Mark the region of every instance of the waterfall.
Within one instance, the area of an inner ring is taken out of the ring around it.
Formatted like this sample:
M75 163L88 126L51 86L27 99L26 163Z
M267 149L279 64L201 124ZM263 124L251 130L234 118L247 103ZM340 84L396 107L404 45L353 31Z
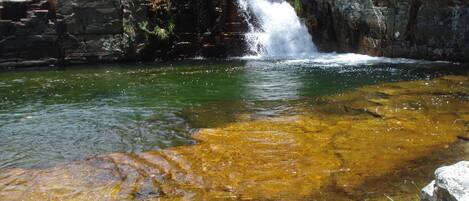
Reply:
M289 3L284 0L238 0L239 7L249 25L249 31L245 34L245 38L248 44L249 50L255 56L265 58L309 58L314 56L317 52L316 45L312 42L312 38L304 24L297 15L294 9Z

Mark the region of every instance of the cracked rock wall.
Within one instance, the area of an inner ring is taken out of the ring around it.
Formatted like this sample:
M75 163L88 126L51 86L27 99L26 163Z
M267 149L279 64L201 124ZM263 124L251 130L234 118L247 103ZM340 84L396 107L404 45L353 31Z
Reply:
M354 52L380 56L412 58L434 60L445 60L469 62L469 2L462 0L302 0L304 13L301 14L305 19L316 43L322 51Z
M112 62L125 61L150 61L189 58L198 56L213 57L240 56L243 52L243 21L236 12L237 8L233 1L225 0L95 0L25 0L11 3L0 0L0 67L36 66L41 65Z

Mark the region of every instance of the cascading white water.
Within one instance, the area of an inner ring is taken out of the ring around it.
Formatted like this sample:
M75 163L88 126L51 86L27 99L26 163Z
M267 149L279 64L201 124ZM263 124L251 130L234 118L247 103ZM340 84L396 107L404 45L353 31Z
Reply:
M249 31L244 35L249 47L250 54L242 58L247 59L284 59L291 63L299 63L331 67L335 66L354 65L371 65L379 63L423 63L420 61L405 59L392 59L380 57L375 57L351 53L344 54L330 53L319 53L304 23L297 15L293 7L285 0L237 0L239 8L246 20L249 26Z
M238 0L239 7L244 14L249 25L249 30L245 35L247 41L251 52L256 56L264 58L310 58L317 54L317 50L305 25L297 15L294 9L289 3L284 0ZM252 22L254 18L255 23Z

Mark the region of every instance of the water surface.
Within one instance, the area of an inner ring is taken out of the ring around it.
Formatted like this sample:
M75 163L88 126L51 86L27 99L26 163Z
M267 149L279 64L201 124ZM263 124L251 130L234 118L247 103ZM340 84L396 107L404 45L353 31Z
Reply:
M137 152L160 149L195 143L190 135L200 128L208 128L220 126L235 121L240 115L248 113L259 119L294 113L298 104L307 104L322 96L336 94L362 86L382 83L408 80L429 79L448 74L465 74L464 66L445 63L403 62L379 60L368 62L329 62L304 60L288 61L240 61L201 61L155 64L102 65L96 66L78 66L62 69L32 70L5 72L0 72L0 168L33 167L49 167L61 163L114 152Z

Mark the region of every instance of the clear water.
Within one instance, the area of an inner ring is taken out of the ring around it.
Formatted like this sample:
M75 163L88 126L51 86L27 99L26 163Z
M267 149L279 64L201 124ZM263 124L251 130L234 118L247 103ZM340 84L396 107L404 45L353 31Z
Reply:
M448 74L463 74L467 72L467 66L444 63L431 63L376 59L367 60L342 62L325 57L321 60L234 61L197 61L180 63L79 66L63 69L32 70L5 72L0 72L0 168L27 167L48 167L56 164L103 154L117 152L138 152L194 143L190 135L199 128L209 128L235 121L237 114L252 113L260 118L273 116L283 113L290 113L293 105L312 102L318 97L338 93L358 87L378 83L420 79L428 79Z

